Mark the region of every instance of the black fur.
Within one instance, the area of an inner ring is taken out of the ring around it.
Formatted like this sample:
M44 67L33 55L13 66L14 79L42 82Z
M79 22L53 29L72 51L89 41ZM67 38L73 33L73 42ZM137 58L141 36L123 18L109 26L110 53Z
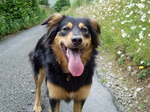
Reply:
M56 112L55 111L57 100L53 99L49 99L49 100L51 107L52 112Z

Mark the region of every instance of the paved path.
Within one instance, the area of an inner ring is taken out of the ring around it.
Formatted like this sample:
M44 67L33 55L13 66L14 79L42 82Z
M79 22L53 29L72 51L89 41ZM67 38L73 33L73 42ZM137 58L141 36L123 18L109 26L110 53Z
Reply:
M41 26L36 26L32 28L25 31L20 32L20 33L1 41L0 42L0 112L31 112L32 110L34 99L34 91L35 87L31 68L28 59L28 54L34 47L37 41L45 32L45 27ZM117 109L114 103L113 104L113 99L111 95L108 90L99 83L95 75L93 79L94 81L93 86L89 97L84 106L83 111L84 112L117 112ZM46 93L45 84L43 84L42 93L42 104L43 112L48 112L49 108L48 97L47 99ZM62 102L61 105L61 112L72 112L72 102L69 104Z

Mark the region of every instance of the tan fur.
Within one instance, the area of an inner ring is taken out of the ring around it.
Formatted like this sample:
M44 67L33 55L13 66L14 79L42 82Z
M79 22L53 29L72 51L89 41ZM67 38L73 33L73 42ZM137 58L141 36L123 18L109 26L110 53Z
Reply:
M79 23L78 27L80 28L80 29L85 27L86 26L82 23Z
M79 101L74 101L74 109L73 107L74 111L75 112L82 112L81 107L81 102Z
M48 23L48 29L51 30L54 26L58 25L58 23L62 18L63 16L60 14L55 14L49 18Z
M64 100L69 98L75 100L83 100L87 98L88 97L91 86L91 84L81 87L78 91L74 92L69 92L67 91L61 87L54 84L50 82L47 82L47 86L49 93L49 97L55 99L60 100Z
M99 31L99 25L96 20L92 19L90 19L90 23L95 30L96 31L100 32Z
M63 69L65 73L69 73L68 67L68 63L66 58L63 52L61 47L61 43L63 43L65 46L70 48L72 46L72 42L71 39L73 35L71 31L67 36L63 37L62 37L58 35L55 37L54 42L52 46L52 48L56 56L57 60L62 67L62 69ZM87 38L82 36L83 41L81 45L81 47L85 47L85 49L84 49L82 54L81 59L84 65L85 65L88 60L90 59L90 55L92 51L92 47L93 47L91 42L91 38Z
M73 25L71 22L68 22L67 25L70 29L74 26Z
M45 77L45 70L44 69L40 69L39 73L37 78L35 78L36 85L36 89L35 102L33 110L35 112L41 112L42 111L40 98L41 96L41 86L43 81Z
M71 41L72 33L71 33L65 37L61 37L57 35L54 40L52 47L53 50L56 56L56 59L62 67L62 68L65 73L69 73L68 67L68 63L64 54L61 47L61 43L66 43L67 45L71 43Z

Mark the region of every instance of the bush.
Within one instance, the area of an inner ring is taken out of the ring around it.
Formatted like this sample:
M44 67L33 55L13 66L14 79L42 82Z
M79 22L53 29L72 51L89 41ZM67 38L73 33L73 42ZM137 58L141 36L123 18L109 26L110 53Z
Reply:
M56 3L55 3L53 8L58 12L60 12L63 8L64 7L70 7L70 1L68 0L57 0Z
M49 6L50 4L49 5L48 0L40 0L39 3L39 4Z
M62 11L65 11L69 9L69 7L68 6L64 6L63 8L62 6Z
M0 3L0 34L0 38L7 34L13 33L22 29L27 28L35 24L43 19L45 15L45 11L44 13L40 8L38 3L37 0L5 0L1 0Z

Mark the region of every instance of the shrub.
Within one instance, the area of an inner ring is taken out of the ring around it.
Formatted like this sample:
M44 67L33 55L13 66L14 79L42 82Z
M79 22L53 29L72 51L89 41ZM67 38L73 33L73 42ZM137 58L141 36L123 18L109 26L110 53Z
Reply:
M62 8L66 6L66 7L70 7L70 1L68 0L57 0L56 3L55 3L53 8L58 12L59 12L63 9Z
M41 0L38 2L42 5L44 5L49 6L50 4L49 5L48 0Z
M21 29L27 28L35 24L40 21L40 20L44 18L45 14L40 8L38 3L37 0L6 0L1 0L0 3L0 34L0 38L7 34L13 33Z

